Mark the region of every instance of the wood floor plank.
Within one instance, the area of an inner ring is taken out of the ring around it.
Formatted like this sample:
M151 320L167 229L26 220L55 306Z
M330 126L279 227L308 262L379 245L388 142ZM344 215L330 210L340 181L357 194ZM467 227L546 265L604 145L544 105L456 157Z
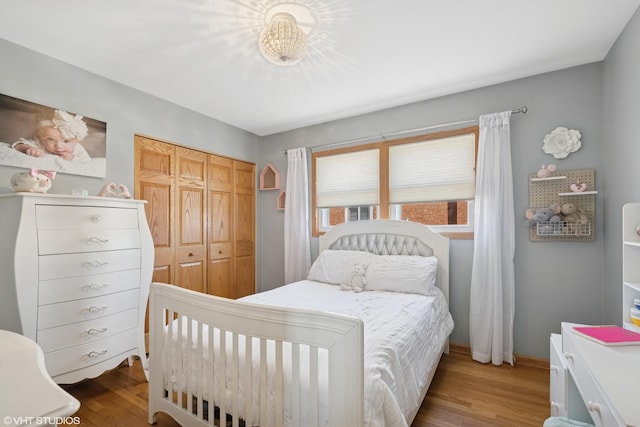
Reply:
M472 361L468 353L456 346L448 355L443 356L428 393L411 427L524 427L533 426L540 427L549 415L549 370L535 366L521 364L496 366L482 364ZM79 417L82 425L88 427L116 426L139 427L148 426L148 386L140 361L136 360L131 368L124 364L96 378L63 387L81 402L81 407L75 415ZM175 427L180 425L165 413L159 413L157 427Z

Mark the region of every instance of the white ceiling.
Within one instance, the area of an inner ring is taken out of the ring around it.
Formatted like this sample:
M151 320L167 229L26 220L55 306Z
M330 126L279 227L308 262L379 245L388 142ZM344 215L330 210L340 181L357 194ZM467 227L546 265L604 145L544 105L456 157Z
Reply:
M261 136L356 115L568 67L602 60L640 4L640 0L377 0L107 0L0 0L0 37ZM295 66L279 67L267 62L259 52L256 42L267 12L275 8L306 8L311 11L308 55Z

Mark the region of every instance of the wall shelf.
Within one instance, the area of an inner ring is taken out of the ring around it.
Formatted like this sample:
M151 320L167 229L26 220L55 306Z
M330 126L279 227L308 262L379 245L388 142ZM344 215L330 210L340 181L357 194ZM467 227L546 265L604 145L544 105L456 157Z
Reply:
M282 191L279 195L277 199L277 210L281 211L285 210L285 204L286 192L284 191Z
M640 327L632 323L631 318L630 310L635 307L634 300L640 298L640 203L628 203L623 206L622 211L622 311L621 317L623 327L640 333Z
M529 179L529 208L546 208L555 203L561 205L568 203L574 203L587 217L588 221L584 223L570 222L545 223L530 227L529 232L530 241L590 241L595 240L595 195L599 192L595 191L595 170L591 169L563 170L561 174L543 178L537 177L537 174L530 174ZM570 191L571 184L576 182L585 183L590 190L579 192Z
M267 163L260 173L259 179L260 181L260 190L276 190L280 188L280 174L278 170L271 164Z
M598 193L597 191L583 191L581 192L568 192L558 193L559 196L571 196L590 195L594 195Z
M567 177L563 175L561 176L540 177L539 176L538 178L536 174L535 176L531 177L531 181L533 182L548 181L559 180L563 180L567 178Z

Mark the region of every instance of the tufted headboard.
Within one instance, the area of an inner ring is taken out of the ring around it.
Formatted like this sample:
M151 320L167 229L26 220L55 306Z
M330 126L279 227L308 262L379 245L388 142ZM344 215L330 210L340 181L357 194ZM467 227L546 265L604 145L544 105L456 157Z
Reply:
M426 226L415 222L392 220L370 220L344 223L336 226L320 237L319 251L327 249L364 251L380 255L401 255L434 256L438 258L437 286L442 290L448 301L449 295L449 239L432 231Z

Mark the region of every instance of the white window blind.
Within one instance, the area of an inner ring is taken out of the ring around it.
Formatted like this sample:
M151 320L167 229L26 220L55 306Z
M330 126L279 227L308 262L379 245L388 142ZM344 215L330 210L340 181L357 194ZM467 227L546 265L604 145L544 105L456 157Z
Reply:
M447 201L471 199L475 197L475 133L391 146L389 150L390 186L390 203L413 203L435 201Z
M316 157L315 171L316 189L316 207L320 208L365 205L379 205L379 149L361 151L325 156Z

